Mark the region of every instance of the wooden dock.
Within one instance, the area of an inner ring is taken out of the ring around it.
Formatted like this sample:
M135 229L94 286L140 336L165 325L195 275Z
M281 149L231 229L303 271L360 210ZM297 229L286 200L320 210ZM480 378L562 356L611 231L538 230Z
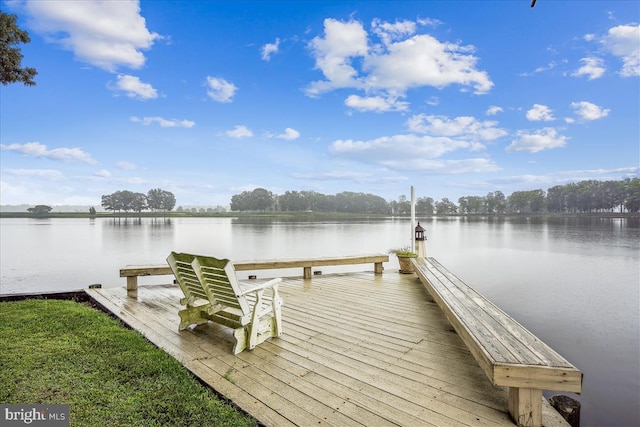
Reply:
M416 276L387 271L382 275L372 272L320 275L311 279L285 278L279 288L284 304L282 313L284 334L236 356L231 353L233 340L230 329L211 323L190 330L178 331L181 292L177 285L140 286L137 298L129 298L125 287L86 290L88 294L104 307L177 359L196 376L267 426L491 426L514 426L509 416L507 390L493 386ZM544 411L544 426L568 424L546 404Z

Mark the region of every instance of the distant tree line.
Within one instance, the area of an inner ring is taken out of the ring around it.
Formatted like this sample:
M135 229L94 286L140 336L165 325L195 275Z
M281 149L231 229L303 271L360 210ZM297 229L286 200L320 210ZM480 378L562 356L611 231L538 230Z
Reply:
M133 192L126 190L118 191L108 195L102 195L102 207L106 210L127 212L131 211L136 212L142 212L143 210L162 211L170 211L175 207L176 201L174 194L168 191L159 188L149 190L147 194Z
M547 190L545 201L545 208L550 212L593 212L614 211L617 207L620 211L624 209L629 212L640 212L640 178L634 178L620 181L600 181L590 180L553 187Z
M266 211L299 212L309 211L351 213L386 214L389 210L389 203L381 197L372 194L344 192L333 195L326 195L312 191L287 191L283 194L278 196L269 191L262 188L257 188L252 191L248 191L232 196L230 207L232 211Z
M490 192L485 196L471 196L459 197L457 205L446 197L436 202L432 197L420 197L416 199L416 214L422 215L477 214L532 213L585 213L623 211L640 212L640 178L628 178L623 180L613 181L603 181L589 180L551 187L546 192L541 189L526 191L517 191L506 197L501 191ZM379 196L366 193L343 192L335 195L327 195L312 191L287 191L281 195L276 195L263 188L257 188L252 191L246 191L231 197L231 211L267 211L300 212L306 211L369 214L383 214L410 215L411 203L404 194L397 200L388 202Z
M226 212L227 210L225 207L218 205L214 207L188 207L178 206L175 212L185 213L202 214L206 214Z

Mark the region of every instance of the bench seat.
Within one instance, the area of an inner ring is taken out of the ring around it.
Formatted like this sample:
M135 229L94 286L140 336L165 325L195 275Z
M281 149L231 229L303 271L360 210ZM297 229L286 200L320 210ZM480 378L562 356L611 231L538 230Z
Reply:
M414 270L427 290L438 305L490 380L494 385L509 387L509 411L518 425L529 426L542 426L542 390L550 390L580 393L582 388L582 373L565 359L506 313L500 309L445 268L433 258L414 258L412 262Z
M312 276L311 267L364 264L373 263L375 274L382 274L383 270L383 262L388 262L390 257L386 254L369 254L367 255L311 258L291 259L258 260L238 261L233 263L235 271L245 271L269 269L303 268L303 277L309 280ZM156 265L130 265L120 269L120 277L127 277L127 284L128 296L133 297L137 297L138 277L154 275L172 275L173 273L170 267L166 264L158 264Z

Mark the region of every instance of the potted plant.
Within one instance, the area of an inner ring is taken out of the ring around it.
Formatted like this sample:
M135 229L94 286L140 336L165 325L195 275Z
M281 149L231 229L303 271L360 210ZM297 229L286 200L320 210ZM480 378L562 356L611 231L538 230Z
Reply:
M411 258L416 258L418 253L411 251L409 247L404 247L402 248L389 250L389 253L395 254L397 256L399 263L399 272L405 274L409 274L414 272L413 267L410 261Z

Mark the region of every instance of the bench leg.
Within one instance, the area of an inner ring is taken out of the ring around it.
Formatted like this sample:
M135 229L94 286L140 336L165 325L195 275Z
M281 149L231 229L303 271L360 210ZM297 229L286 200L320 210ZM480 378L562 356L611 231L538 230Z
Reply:
M137 276L130 276L128 277L127 278L127 296L133 298L137 298L138 294L137 292L138 286Z
M509 387L509 411L513 419L518 426L535 427L542 427L542 390L529 388L523 388Z
M303 267L303 275L304 279L311 279L312 275L311 274L311 267Z
M382 262L378 262L374 263L374 273L377 274L382 274L383 272L383 266Z

